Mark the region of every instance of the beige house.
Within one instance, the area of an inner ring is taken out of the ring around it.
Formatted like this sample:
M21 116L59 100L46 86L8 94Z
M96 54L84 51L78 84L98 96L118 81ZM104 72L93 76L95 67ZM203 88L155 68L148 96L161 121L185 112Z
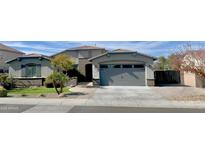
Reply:
M86 79L82 81L93 81L98 84L108 86L147 86L145 85L154 86L154 73L152 67L153 62L156 58L134 51L129 50L125 49L117 49L112 51L108 51L104 48L100 48L95 46L81 46L79 47L65 50L65 51L56 54L52 56L55 56L61 54L66 54L72 57L74 62L76 66L76 70L78 70ZM77 75L79 80L80 76Z
M50 58L44 55L36 54L28 54L30 55L26 55L20 56L11 60L7 61L7 64L9 64L9 75L18 81L17 84L22 84L22 86L26 84L26 85L30 85L29 84L33 86L33 85L38 86L43 85L43 80L44 82L45 78L49 76L53 71L52 66L51 68Z
M0 44L0 73L7 72L8 72L9 66L10 65L6 64L6 60L7 62L8 60L16 58L25 54L25 53L19 51L15 49L2 44Z
M205 78L197 74L189 72L181 72L180 77L181 75L181 84L186 86L197 87L205 87ZM182 67L186 67L187 65L195 69L200 69L201 66L205 63L205 59L198 57L196 57L201 55L194 55L194 56L191 54L189 54L185 56L183 60L183 64Z
M181 72L180 75L181 84L187 86L195 87L199 87L201 88L205 87L205 78L194 73L188 72Z
M79 72L79 75L78 73L74 73L74 75L79 76L77 77L81 80L79 81L92 81L92 73L93 75L92 63L88 60L91 58L102 54L106 52L107 52L105 48L102 48L94 46L79 46L81 47L72 48L65 50L56 54L51 57L53 57L60 54L65 54L69 55L73 59L75 66L76 70L80 71Z

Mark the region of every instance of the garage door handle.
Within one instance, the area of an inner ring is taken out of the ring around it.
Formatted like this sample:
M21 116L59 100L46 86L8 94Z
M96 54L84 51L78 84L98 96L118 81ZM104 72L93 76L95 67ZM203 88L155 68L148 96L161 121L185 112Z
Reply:
M121 80L122 79L125 77L121 76Z

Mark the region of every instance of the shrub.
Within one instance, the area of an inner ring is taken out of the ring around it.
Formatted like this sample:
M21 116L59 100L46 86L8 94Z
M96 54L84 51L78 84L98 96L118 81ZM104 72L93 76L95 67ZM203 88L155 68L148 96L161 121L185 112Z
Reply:
M53 72L52 74L48 76L48 79L52 81L55 89L58 94L58 95L62 93L63 92L63 88L64 88L66 83L69 79L66 75L60 72ZM59 85L60 84L59 90L57 86L58 85Z
M13 88L14 86L13 78L9 78L8 75L9 74L3 73L5 74L0 74L0 86L2 86L6 89L9 90Z
M47 88L54 88L53 81L48 77L47 77L44 83L44 86ZM57 83L56 85L58 89L60 86L61 85Z
M24 94L21 94L22 97L26 97L28 95Z
M3 87L1 85L0 90L0 97L7 97L7 90Z
M53 84L52 80L51 80L48 78L47 77L44 83L44 86L47 88L53 88L54 87Z
M46 95L44 94L40 94L39 97L46 97Z

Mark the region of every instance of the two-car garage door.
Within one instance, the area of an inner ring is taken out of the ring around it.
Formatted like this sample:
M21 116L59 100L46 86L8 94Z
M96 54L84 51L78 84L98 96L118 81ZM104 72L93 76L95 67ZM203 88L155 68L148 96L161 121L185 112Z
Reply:
M144 65L134 64L101 64L100 67L100 84L103 86L145 86L145 69Z

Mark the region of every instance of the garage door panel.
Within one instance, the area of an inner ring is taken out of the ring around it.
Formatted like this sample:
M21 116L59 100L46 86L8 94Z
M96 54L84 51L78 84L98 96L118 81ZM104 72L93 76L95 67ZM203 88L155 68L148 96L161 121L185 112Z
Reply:
M145 72L144 68L102 68L101 67L100 72L101 85L106 86L144 86L145 84Z

